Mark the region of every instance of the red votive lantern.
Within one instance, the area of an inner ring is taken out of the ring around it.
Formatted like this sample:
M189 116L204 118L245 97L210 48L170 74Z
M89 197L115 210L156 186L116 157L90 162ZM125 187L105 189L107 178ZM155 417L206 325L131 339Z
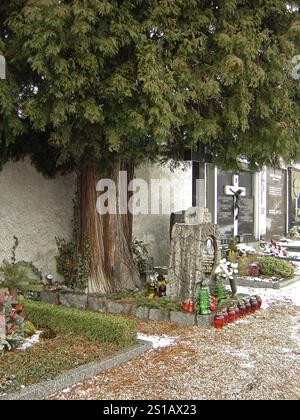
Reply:
M240 312L238 306L235 306L236 320L240 317Z
M227 308L224 308L222 312L223 313L224 321L224 325L227 325L228 324L228 320L229 314L228 316Z
M219 312L215 315L214 320L214 324L216 329L222 329L224 326L224 317L222 313L223 312Z
M246 315L252 314L251 313L251 306L250 299L246 299L244 300L246 309Z
M236 314L235 309L234 307L230 307L229 309L228 316L228 323L234 323L236 319Z
M261 309L262 304L262 300L260 296L256 295L255 298L256 296L257 304L257 308L258 310Z
M258 308L258 304L256 298L251 298L251 313L254 314Z
M182 307L184 311L188 312L189 308L189 301L185 301L182 303Z
M190 301L189 300L187 307L187 312L192 313L196 312L195 311L195 306L194 302Z
M240 302L238 306L239 308L239 315L240 317L244 317L246 314L246 307L244 303L245 302Z

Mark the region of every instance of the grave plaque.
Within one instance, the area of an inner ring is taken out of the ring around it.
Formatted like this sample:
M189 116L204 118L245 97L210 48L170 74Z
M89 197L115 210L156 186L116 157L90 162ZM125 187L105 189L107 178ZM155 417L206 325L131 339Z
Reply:
M239 230L241 235L245 234L248 235L253 235L253 231L254 211L254 199L251 197L246 197L242 200L241 205L240 213L239 226Z
M267 237L270 238L274 236L282 236L286 231L286 204L287 206L286 196L287 192L286 187L286 171L280 170L268 169L267 174Z
M223 194L219 196L218 201L218 223L220 226L221 237L229 237L233 236L234 232L233 213L233 200L231 196L228 196L224 194Z

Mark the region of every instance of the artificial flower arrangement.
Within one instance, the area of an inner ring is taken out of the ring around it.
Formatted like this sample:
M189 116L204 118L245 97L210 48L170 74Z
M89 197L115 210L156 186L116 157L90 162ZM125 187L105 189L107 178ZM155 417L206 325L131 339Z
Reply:
M219 265L216 269L215 273L220 277L224 279L233 280L238 273L238 263L234 263L229 261L224 258L225 259L222 259Z
M24 340L25 330L25 324L23 314L23 306L17 304L8 292L0 292L0 355L6 350L10 350L13 348L17 347L20 342Z
M238 263L236 263L229 261L224 258L221 261L215 272L217 276L224 280L228 280L230 284L232 295L236 295L237 291L237 288L236 277L239 271L238 268Z

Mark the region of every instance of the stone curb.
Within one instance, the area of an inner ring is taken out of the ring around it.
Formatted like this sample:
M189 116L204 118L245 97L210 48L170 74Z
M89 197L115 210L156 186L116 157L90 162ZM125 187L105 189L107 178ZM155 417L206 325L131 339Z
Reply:
M295 283L300 280L300 276L296 276L291 279L288 279L274 282L274 281L267 282L265 281L256 281L253 279L251 279L240 277L237 278L237 282L238 286L245 287L255 288L260 289L260 288L269 289L280 289ZM229 285L229 281L225 280L224 283L227 287Z
M153 348L152 343L147 342L142 340L138 340L138 343L135 345L120 351L114 356L106 359L101 362L92 362L69 371L60 375L54 379L29 386L17 393L8 394L4 396L0 396L0 400L41 400L49 396L66 388L93 377L104 371L111 369L129 361L136 357Z

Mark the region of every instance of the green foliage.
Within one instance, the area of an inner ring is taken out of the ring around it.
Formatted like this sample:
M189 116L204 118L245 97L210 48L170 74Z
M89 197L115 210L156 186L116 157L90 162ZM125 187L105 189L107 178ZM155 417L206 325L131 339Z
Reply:
M30 262L20 261L17 262L16 253L19 243L18 238L14 235L14 244L12 250L11 263L4 259L0 267L0 273L3 277L2 282L0 279L0 286L9 289L10 294L15 298L17 297L17 291L24 292L28 290L28 286L40 284L42 279L42 275L40 271Z
M0 268L0 273L2 273L5 281L1 282L1 287L8 288L10 294L16 298L17 290L22 288L22 284L30 283L30 280L26 273L24 267L19 263L14 264L7 262L9 261L4 260Z
M74 266L75 246L73 242L69 240L69 242L64 239L60 238L56 238L56 243L58 250L58 254L56 257L56 262L57 272L62 275L65 281L66 285L70 287L72 285L75 273L74 274L75 269Z
M148 249L148 245L146 245L143 241L139 241L135 238L132 244L132 248L134 261L139 270L140 274L144 272L150 268L150 258Z
M280 155L287 161L297 156L299 149L299 82L291 78L291 58L299 52L299 15L287 9L285 0L256 1L252 0L210 1L180 0L176 1L132 0L126 2L85 0L70 1L44 0L2 0L0 8L0 53L5 54L8 64L8 80L0 84L0 154L2 162L28 154L39 169L52 175L56 168L64 172L74 168L80 169L83 163L90 162L104 168L121 160L136 163L163 156L181 159L184 148L193 148L200 142L204 152L222 167L238 167L237 157L242 156L248 159L252 167L278 164Z
M58 252L56 259L57 272L63 277L67 286L76 290L83 291L87 288L88 280L91 270L91 252L90 241L86 235L83 239L83 248L80 253L78 246L79 241L80 243L79 234L80 213L79 198L78 193L76 192L73 202L72 238L72 239L68 241L62 238L55 237L58 250Z
M290 278L294 276L294 271L295 271L291 264L285 261L278 259L274 257L266 257L258 259L258 263L261 272L264 276L271 277Z
M92 342L98 342L111 343L123 346L128 346L135 343L136 339L136 324L132 321L119 317L89 312L81 311L77 309L68 308L31 301L25 301L25 306L26 316L35 326L43 328L49 328L58 334L62 334L74 336L81 336Z
M250 264L255 263L258 261L258 257L256 255L252 255L250 256L245 256L241 257L238 259L239 269L239 275L242 276L247 276L249 275L248 268Z
M293 226L289 231L289 237L293 239L295 239L299 237L298 226Z
M0 359L0 395L20 391L22 386L28 386L37 383L53 379L62 373L82 365L93 362L99 362L108 357L112 357L118 349L116 345L108 344L93 343L77 336L74 337L61 335L57 336L52 339L46 338L46 334L42 334L39 343L24 351L10 352Z
M86 289L90 272L91 251L90 247L89 242L86 237L84 243L84 247L83 254L77 252L77 247L73 241L69 241L69 242L64 239L56 238L56 241L58 250L58 254L56 257L57 272L63 276L65 280L66 285L71 288L82 291Z
M137 298L135 303L139 306L145 306L151 309L159 309L165 312L174 311L183 311L182 305L180 303L173 300L167 297L163 297L156 299L150 299L144 296L145 297L141 296Z

